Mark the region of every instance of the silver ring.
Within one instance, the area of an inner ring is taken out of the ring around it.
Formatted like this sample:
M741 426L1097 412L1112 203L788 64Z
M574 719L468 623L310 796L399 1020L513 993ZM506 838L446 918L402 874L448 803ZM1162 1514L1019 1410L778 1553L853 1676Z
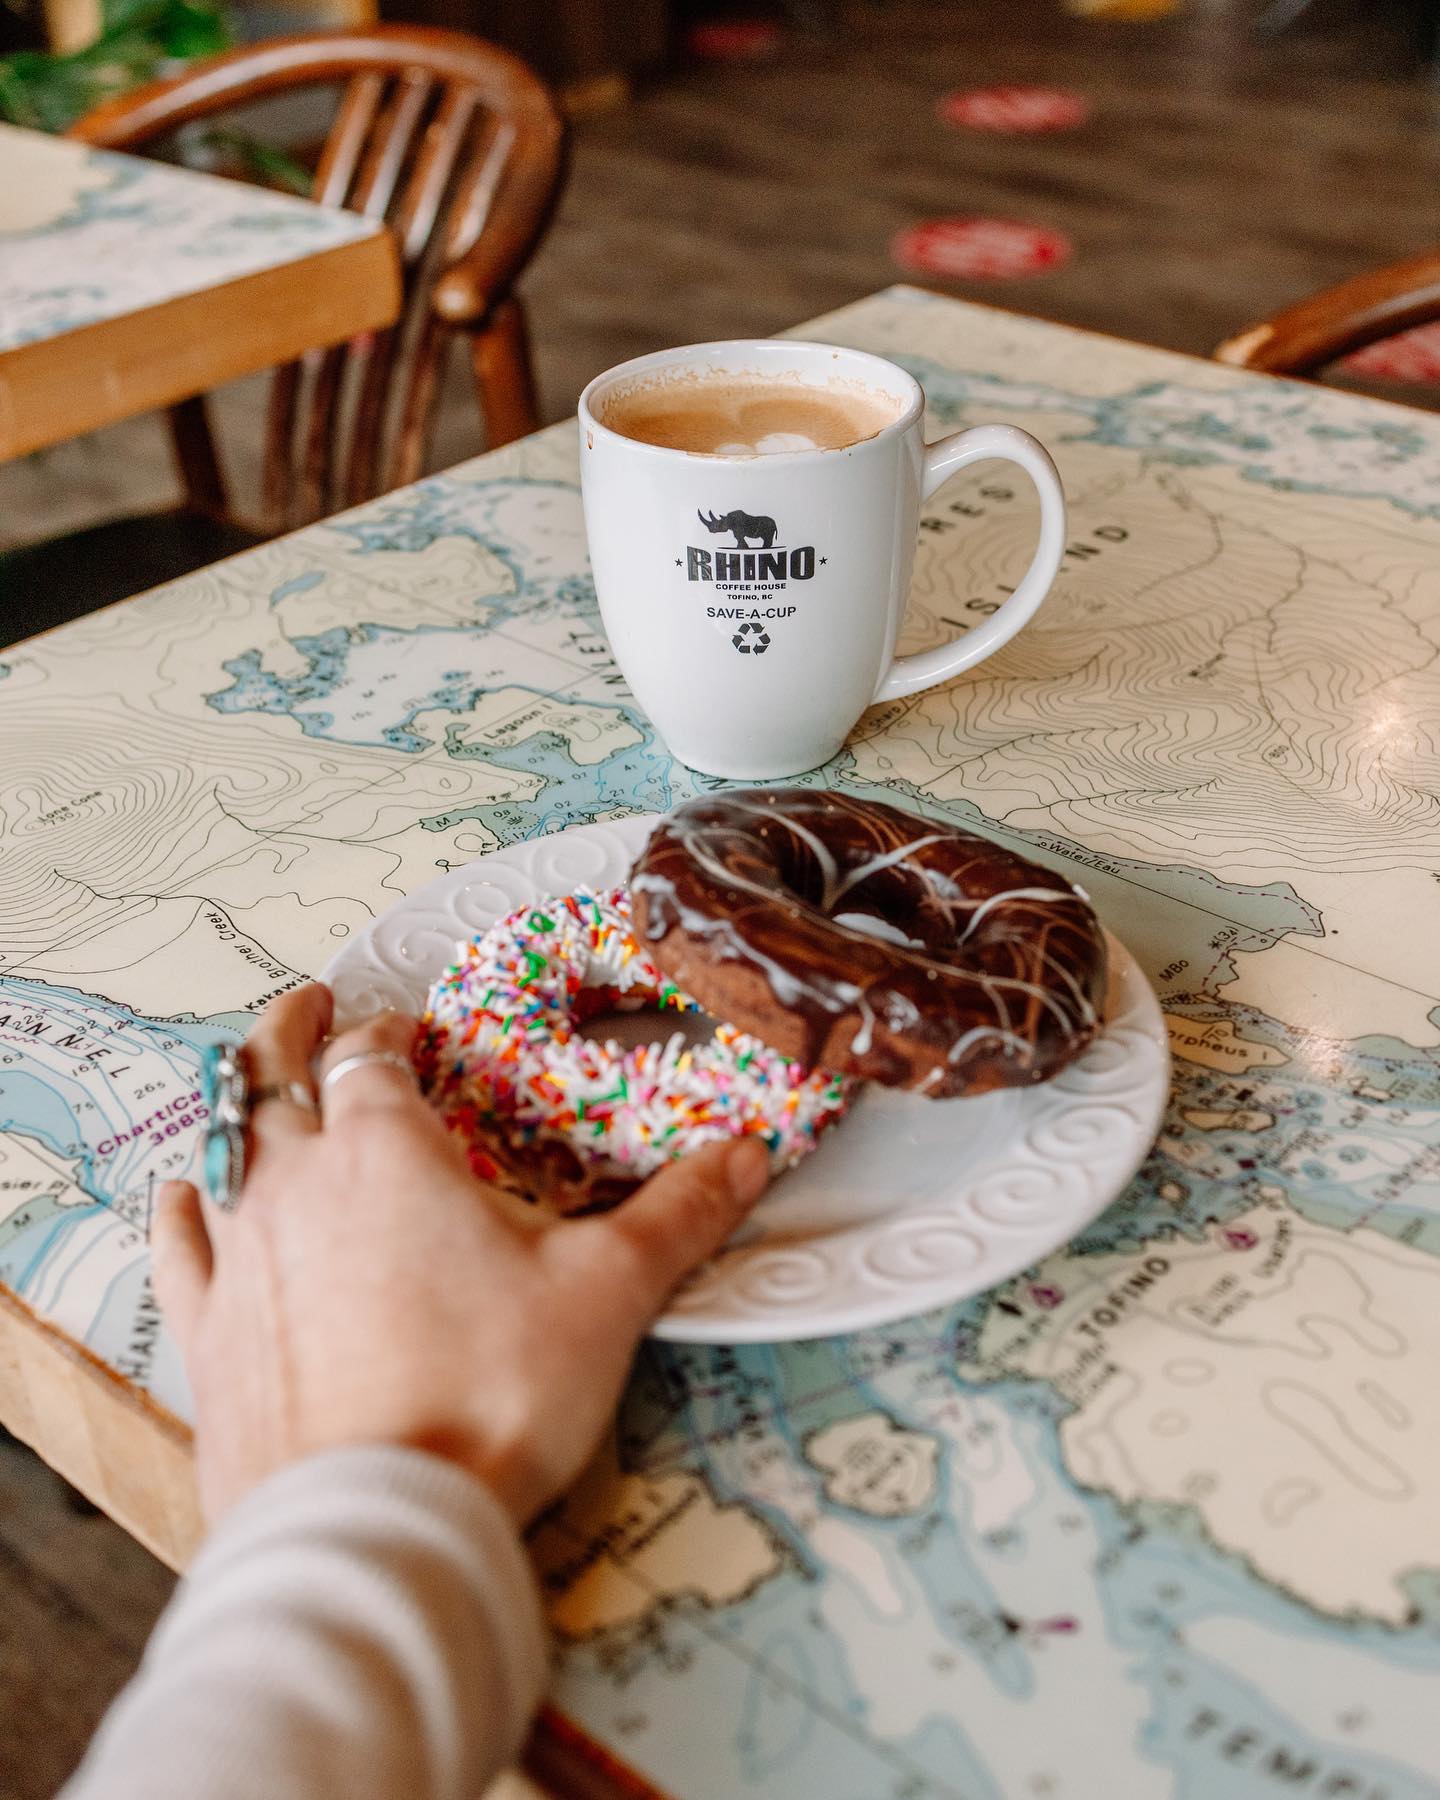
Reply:
M325 1074L320 1085L321 1097L335 1084L347 1075L364 1066L377 1065L390 1067L406 1075L413 1085L418 1086L418 1075L409 1059L398 1052L391 1050L380 1049L356 1053L341 1060Z
M319 1111L318 1101L308 1087L299 1081L290 1080L265 1085L251 1090L248 1097L249 1108L252 1113L265 1101L282 1100L293 1105L312 1116L317 1116Z

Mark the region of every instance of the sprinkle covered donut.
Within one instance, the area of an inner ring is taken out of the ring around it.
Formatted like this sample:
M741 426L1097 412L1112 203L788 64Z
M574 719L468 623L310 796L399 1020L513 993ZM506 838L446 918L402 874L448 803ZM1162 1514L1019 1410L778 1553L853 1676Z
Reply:
M775 1170L790 1166L815 1146L819 1132L845 1111L851 1084L824 1071L811 1071L728 1024L719 1024L706 1042L689 1047L682 1032L628 1049L582 1035L584 1022L608 1011L698 1012L699 1004L662 975L635 937L625 888L596 895L586 891L518 910L461 948L457 961L432 987L417 1062L427 1091L449 1126L465 1139L476 1174L570 1213L613 1204L665 1163L705 1143L750 1133L767 1141Z

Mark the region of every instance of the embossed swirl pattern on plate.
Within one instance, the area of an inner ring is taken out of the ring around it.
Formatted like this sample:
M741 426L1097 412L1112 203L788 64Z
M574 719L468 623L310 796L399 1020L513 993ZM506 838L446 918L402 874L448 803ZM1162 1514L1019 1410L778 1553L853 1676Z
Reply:
M1141 1120L1132 1108L1113 1103L1105 1104L1080 1104L1058 1111L1029 1128L1024 1135L1024 1147L1037 1162L1083 1162L1104 1152L1110 1143L1128 1141L1136 1132Z
M532 884L522 870L489 872L484 880L468 879L454 890L450 898L450 915L453 920L456 943L487 930L499 920L536 897Z
M606 887L625 880L635 856L647 839L652 821L647 819L644 830L636 832L631 821L603 823L534 840L527 847L532 853L528 871L539 885L539 893L559 896L579 886Z
M825 1335L882 1324L981 1292L1047 1255L1081 1229L1124 1188L1154 1139L1168 1089L1168 1057L1159 1007L1133 960L1114 939L1107 1028L1079 1061L1053 1082L1020 1093L991 1154L969 1154L963 1145L922 1171L895 1160L894 1190L874 1195L870 1214L804 1238L768 1222L764 1202L744 1235L697 1274L656 1327L656 1336L685 1341L762 1341ZM450 873L404 901L348 943L327 970L341 1023L387 1005L416 1009L459 943L520 905L568 892L578 885L607 886L623 881L655 820L639 816L581 827L500 850ZM841 1129L857 1134L887 1128L879 1115L870 1125L862 1108Z
M970 1210L981 1224L1033 1237L1052 1226L1058 1241L1063 1241L1069 1219L1080 1217L1092 1189L1084 1170L1067 1164L1039 1161L1022 1153L996 1167L988 1167L966 1183Z
M710 1316L717 1307L742 1308L749 1314L765 1317L815 1307L834 1292L837 1269L832 1247L823 1240L812 1247L792 1245L777 1249L754 1244L713 1259L675 1298L671 1308L692 1318Z
M342 1029L350 1022L383 1010L407 1011L413 1009L411 985L379 970L368 971L358 967L335 979L335 992L337 1029Z
M899 1215L855 1248L862 1279L911 1289L919 1282L950 1282L962 1277L979 1264L985 1253L980 1239L951 1212L930 1211Z

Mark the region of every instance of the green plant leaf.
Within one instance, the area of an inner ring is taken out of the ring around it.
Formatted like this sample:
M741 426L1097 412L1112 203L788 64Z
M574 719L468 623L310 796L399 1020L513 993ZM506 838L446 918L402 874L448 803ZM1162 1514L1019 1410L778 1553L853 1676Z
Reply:
M0 118L22 125L59 133L98 103L153 77L167 63L186 61L224 49L236 39L225 7L205 0L104 0L102 31L94 43L67 56L27 50L0 59Z
M213 54L225 48L232 40L232 33L224 16L217 8L193 4L188 0L175 0L166 8L160 24L161 40L167 56L187 60Z

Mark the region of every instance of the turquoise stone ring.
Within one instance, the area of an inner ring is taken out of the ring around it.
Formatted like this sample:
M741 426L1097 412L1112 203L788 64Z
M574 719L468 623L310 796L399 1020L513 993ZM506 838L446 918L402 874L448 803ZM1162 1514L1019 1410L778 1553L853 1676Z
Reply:
M232 1212L238 1204L245 1171L245 1133L249 1108L250 1084L243 1049L226 1044L207 1045L202 1055L201 1070L203 1099L209 1110L209 1122L203 1146L203 1177L209 1200L222 1211Z

